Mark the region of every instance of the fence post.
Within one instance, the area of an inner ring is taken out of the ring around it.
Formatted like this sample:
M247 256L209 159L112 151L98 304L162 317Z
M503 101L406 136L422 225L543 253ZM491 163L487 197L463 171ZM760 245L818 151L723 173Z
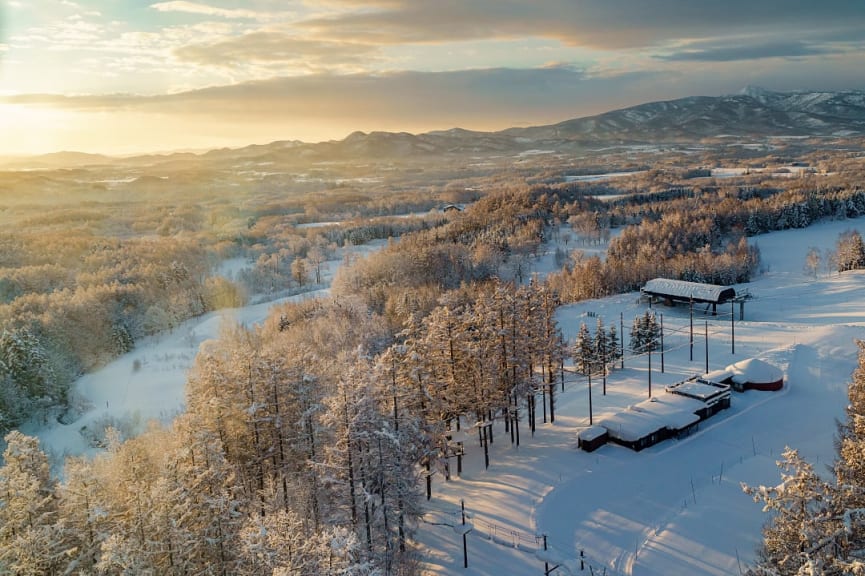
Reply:
M464 529L462 536L463 541L464 563L464 568L468 568L467 543L467 533ZM465 507L464 500L461 500L461 505L462 525L465 525L466 521L465 514Z

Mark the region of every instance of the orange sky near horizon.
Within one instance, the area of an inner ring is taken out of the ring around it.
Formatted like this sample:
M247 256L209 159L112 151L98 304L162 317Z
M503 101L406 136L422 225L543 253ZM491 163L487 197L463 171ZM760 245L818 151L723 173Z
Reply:
M7 0L0 4L0 145L0 156L71 150L117 154L237 146L281 140L317 141L342 138L355 130L422 131L459 127L482 130L551 123L654 100L733 93L750 84L777 90L865 89L865 5L844 0L729 0L724 3L697 3L690 0L563 0L477 0L430 2L423 0Z

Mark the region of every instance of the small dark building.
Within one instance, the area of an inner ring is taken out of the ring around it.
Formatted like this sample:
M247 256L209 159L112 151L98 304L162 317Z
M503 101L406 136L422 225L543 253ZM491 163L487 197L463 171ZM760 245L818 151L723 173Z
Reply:
M578 447L587 452L591 452L603 445L608 441L609 437L607 429L600 426L592 426L585 429L578 434Z
M661 278L657 278L648 281L640 292L652 299L657 298L671 305L678 302L685 303L700 303L711 304L713 316L717 313L717 305L726 303L736 299L736 293L734 288L716 285Z

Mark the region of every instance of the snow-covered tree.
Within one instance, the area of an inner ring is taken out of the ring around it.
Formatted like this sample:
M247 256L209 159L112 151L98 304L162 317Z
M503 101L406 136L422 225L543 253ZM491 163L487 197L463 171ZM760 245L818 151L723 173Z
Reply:
M610 362L612 362L620 359L622 354L619 338L615 324L611 324L607 334L607 349Z
M630 347L633 353L638 354L658 350L660 346L660 326L654 313L647 310L644 315L635 317L632 326L630 338Z
M595 354L593 339L584 321L580 326L573 348L573 355L576 371L580 374L587 375L591 373L593 369Z
M773 513L772 520L763 530L763 543L758 552L758 562L750 572L753 576L796 576L806 574L828 575L842 573L830 570L838 553L837 543L831 536L841 524L841 516L833 505L834 495L833 486L820 478L814 471L812 466L800 457L797 451L787 448L778 464L781 471L782 482L774 487L753 487L743 486L744 491L752 496L755 502L762 503L764 511Z
M610 361L608 346L609 346L608 335L604 325L603 320L599 315L597 322L593 345L594 351L594 371L598 371L602 372L606 370L606 366Z
M749 572L752 576L798 576L803 574L824 576L865 574L865 344L859 341L859 363L848 389L850 401L845 422L839 425L838 457L833 468L835 475L834 481L821 478L814 471L811 465L802 459L795 450L786 449L780 462L782 481L777 487L742 487L773 516L764 529L764 540L758 552L758 562Z
M859 232L855 230L850 230L840 235L836 248L836 259L837 268L839 272L858 269L865 267L865 244Z
M24 435L18 431L12 431L4 437L7 445L3 455L4 463L0 471L0 572L25 576L37 576L57 573L62 560L57 527L57 509L55 485L51 478L48 459L41 449L37 438Z

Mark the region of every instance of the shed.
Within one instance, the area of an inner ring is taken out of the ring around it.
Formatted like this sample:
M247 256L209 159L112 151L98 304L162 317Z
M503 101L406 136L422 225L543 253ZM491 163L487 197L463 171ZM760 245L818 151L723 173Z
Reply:
M591 426L579 432L578 439L578 447L587 452L591 452L603 445L608 441L609 437L607 429L601 426Z
M641 288L641 293L650 297L659 298L672 304L678 302L690 302L711 304L713 315L717 313L717 305L725 303L736 299L736 293L734 288L716 285L678 280L663 278L656 278L646 282L643 288Z
M782 389L784 376L782 371L777 367L757 358L750 358L733 364L727 367L726 371L730 374L729 381L737 391L751 390L776 391Z

